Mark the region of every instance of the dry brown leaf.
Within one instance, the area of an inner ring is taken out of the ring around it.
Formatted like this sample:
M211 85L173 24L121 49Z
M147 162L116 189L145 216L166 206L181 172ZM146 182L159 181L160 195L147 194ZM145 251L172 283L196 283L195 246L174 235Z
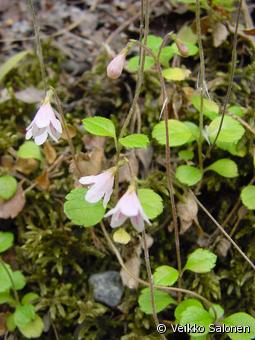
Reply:
M36 179L37 184L39 188L43 190L47 190L49 187L50 183L48 173L46 170L42 172Z
M1 158L1 166L9 170L11 170L13 168L14 164L14 160L12 156L8 155L3 155Z
M129 272L131 272L135 277L139 277L140 269L141 262L140 255L136 254L130 258L125 264L125 265ZM123 284L124 285L131 289L135 289L137 288L139 283L122 268L120 272L121 279Z
M198 207L196 202L193 197L192 194L188 193L183 202L178 202L177 205L177 213L180 219L181 227L180 233L182 234L186 232L191 226L194 220L197 220Z
M38 168L38 166L39 162L37 160L30 158L32 159L27 159L19 158L16 163L15 168L18 171L26 175L28 175Z
M255 27L252 28L243 30L243 32L247 35L251 36L255 36Z
M68 137L72 138L76 136L77 132L76 128L74 126L68 125L67 124ZM62 138L66 140L68 140L67 136L66 131L67 130L63 129Z
M212 33L213 37L213 43L214 47L219 47L227 38L229 34L228 30L227 30L226 26L219 22L214 26L214 28Z
M21 185L19 183L16 193L10 200L1 202L0 205L0 218L6 219L9 218L15 218L22 210L25 204L25 197L24 192Z
M230 240L229 242L226 238L221 238L217 245L216 249L216 253L220 256L222 257L226 257L229 250L231 246Z
M153 148L151 147L149 147L145 149L138 149L136 150L136 154L139 159L142 163L144 167L145 175L146 176L147 176L152 159L153 155Z
M6 327L6 320L8 316L8 314L4 313L0 313L0 336L3 336L7 330Z
M48 163L51 164L54 162L57 156L56 150L55 149L49 141L45 141L43 149L45 157Z

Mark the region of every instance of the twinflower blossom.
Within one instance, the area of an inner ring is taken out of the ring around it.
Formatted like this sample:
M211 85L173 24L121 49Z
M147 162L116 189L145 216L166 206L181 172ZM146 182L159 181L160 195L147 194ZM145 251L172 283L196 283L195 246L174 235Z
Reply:
M81 184L90 186L88 191L87 191L85 196L85 200L91 203L95 203L102 199L103 197L103 206L106 207L108 202L109 202L111 195L113 191L114 180L114 176L116 169L117 168L113 167L105 171L98 175L94 176L89 176L81 177L79 181Z
M49 134L53 140L57 141L62 133L62 127L60 122L57 118L55 113L50 103L50 96L48 93L43 103L40 107L31 123L26 129L26 139L33 137L36 144L39 145L44 144Z
M127 191L120 199L115 207L108 212L105 216L106 217L112 216L110 224L113 229L121 225L125 222L127 218L130 218L132 224L135 229L139 232L144 231L144 222L150 225L151 224L142 207L138 197L134 186L131 184Z
M116 79L119 78L123 70L125 62L126 57L126 53L124 52L122 52L113 59L112 60L108 65L107 68L107 76L112 79Z

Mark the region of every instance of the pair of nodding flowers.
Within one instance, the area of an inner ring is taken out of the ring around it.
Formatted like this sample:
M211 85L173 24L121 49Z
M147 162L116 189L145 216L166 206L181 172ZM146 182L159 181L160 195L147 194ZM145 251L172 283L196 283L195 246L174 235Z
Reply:
M134 228L139 232L144 231L144 222L150 225L151 224L142 207L139 199L136 193L135 183L131 183L127 191L120 199L114 208L107 212L106 217L112 216L110 224L113 229L120 226L129 218ZM103 204L105 208L110 199L111 195L113 191L114 180L114 176L117 170L117 167L114 167L107 170L96 176L91 176L81 177L79 181L81 184L90 186L85 196L85 200L91 203L95 203L99 201L103 198Z

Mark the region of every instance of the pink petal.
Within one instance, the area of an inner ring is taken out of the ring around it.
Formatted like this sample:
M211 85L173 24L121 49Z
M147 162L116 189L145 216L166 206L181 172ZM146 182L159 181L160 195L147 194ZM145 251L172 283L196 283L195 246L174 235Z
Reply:
M142 216L140 215L142 214L137 214L139 215L130 218L132 224L135 229L139 232L143 231L144 229L144 220Z
M99 201L103 197L105 192L103 188L94 184L87 192L85 196L85 199L89 202L91 203L95 203Z
M113 214L111 220L110 225L113 229L114 228L121 226L126 220L128 218L119 211L117 211L117 212Z
M139 212L139 207L140 209L139 202L139 201L135 192L136 191L129 192L131 191L127 191L122 197L119 201L118 204L119 208L123 214L129 217L136 216Z
M43 144L46 140L48 135L48 133L46 129L41 135L34 136L36 137L34 139L36 144L39 145Z
M103 205L105 209L109 201L113 191L113 189L110 190L106 192L103 200Z
M53 110L50 104L43 104L37 112L34 121L35 119L35 122L38 127L39 128L43 128L49 126L50 124L51 119L55 117L54 114Z
M56 130L60 133L62 133L62 127L60 121L58 119L54 118L55 119L51 119L51 123Z
M32 128L30 128L26 133L26 137L27 141L29 138L30 140L33 134L32 133Z
M85 177L81 177L79 180L80 183L84 185L87 185L95 183L96 177L98 176L83 176Z

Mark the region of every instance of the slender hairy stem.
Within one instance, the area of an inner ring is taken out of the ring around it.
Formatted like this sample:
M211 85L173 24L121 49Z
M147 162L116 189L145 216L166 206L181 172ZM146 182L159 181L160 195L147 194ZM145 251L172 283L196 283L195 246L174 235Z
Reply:
M5 263L0 256L0 263L4 269L8 276L12 285L12 289L14 294L15 299L19 304L19 297L16 289L15 286L13 279L10 273L8 268Z
M251 267L255 270L255 266L251 260L248 257L235 242L224 229L214 218L206 208L197 198L191 190L190 192L197 203L200 207L208 216L211 219L221 232L230 242L237 250L244 259L249 263Z
M33 4L33 0L28 0L28 3L30 7L32 15L33 25L35 34L36 44L36 50L40 66L41 74L44 85L44 90L46 95L47 89L47 85L46 70L43 57L41 41L40 40L40 28L38 22Z
M142 234L143 245L144 251L144 255L146 267L148 278L150 289L150 297L152 309L153 318L155 323L157 329L159 322L159 320L156 312L155 297L154 292L154 288L153 277L150 264L149 253L148 248L145 231L143 231ZM164 335L162 334L161 333L161 338L164 339L166 339Z
M76 157L75 150L72 140L70 136L69 132L64 115L63 109L61 103L61 102L55 90L56 89L53 89L54 93L54 96L58 112L59 112L64 130L66 135L67 139L69 145L73 160L79 176L80 178L82 175L82 173L79 167L79 165Z
M203 133L202 135L203 127L203 108L204 104L205 88L205 64L203 48L202 39L201 27L200 12L200 0L196 0L196 27L198 39L199 52L200 60L200 66L198 84L199 89L200 93L200 102L199 123L199 128L198 149L199 165L201 172L203 169L203 157L202 153Z
M163 97L163 107L162 111L164 119L166 134L166 141L165 152L166 162L167 182L170 199L172 212L173 222L175 234L175 242L177 262L178 269L179 273L178 286L180 289L181 285L181 276L182 268L180 250L180 245L178 225L177 212L175 201L173 183L172 176L171 159L171 155L169 139L169 130L168 121L169 117L168 106L167 104L169 101L168 95L159 59L161 51L164 46L168 40L170 35L168 34L163 40L161 45L157 56L157 60L156 64L158 73L159 73L160 81ZM181 295L182 294L178 293L178 300L181 300Z
M127 127L129 124L132 117L135 113L139 98L143 81L144 66L145 60L145 52L143 48L140 48L139 59L139 68L138 72L135 92L133 100L129 111L124 122L119 135L119 139L123 137ZM140 34L139 41L144 43L146 46L149 29L149 0L141 0L140 26ZM118 191L119 185L118 180L119 174L117 170L115 178L115 187L114 191L115 201L117 201ZM118 164L121 150L121 145L118 145L116 157L116 164Z
M239 0L239 1L236 20L235 24L235 28L233 42L232 55L231 62L229 79L227 93L224 100L223 106L221 110L221 119L219 127L215 138L212 144L207 153L206 158L208 154L209 155L215 145L221 130L223 123L224 118L230 98L231 93L233 85L234 75L236 66L237 56L237 51L238 29L240 17L240 15L242 7L242 0Z

